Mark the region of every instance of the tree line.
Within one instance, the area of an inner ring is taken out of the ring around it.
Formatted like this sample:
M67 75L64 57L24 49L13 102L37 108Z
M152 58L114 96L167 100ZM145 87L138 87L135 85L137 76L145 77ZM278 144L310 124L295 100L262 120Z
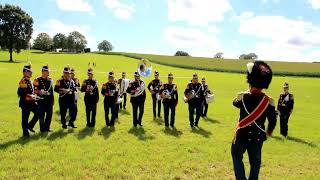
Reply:
M247 54L242 54L239 56L239 60L256 60L258 59L258 55L254 53L251 53ZM173 55L176 56L189 56L191 55L187 52L179 50L180 51L178 51ZM224 55L223 57L224 53L223 52L219 52L217 53L212 57L215 59L224 59Z
M12 5L7 4L3 5L0 4L0 48L3 50L8 50L10 55L10 62L14 61L12 56L13 52L19 53L23 49L31 48L40 50L45 51L50 51L58 49L62 52L66 50L69 52L90 52L90 48L87 48L87 41L84 35L77 31L70 32L68 35L62 33L58 33L51 38L49 34L43 32L37 35L32 44L31 43L32 36L33 30L33 18L27 13L18 6ZM113 47L111 43L104 39L97 47L99 51L112 51Z

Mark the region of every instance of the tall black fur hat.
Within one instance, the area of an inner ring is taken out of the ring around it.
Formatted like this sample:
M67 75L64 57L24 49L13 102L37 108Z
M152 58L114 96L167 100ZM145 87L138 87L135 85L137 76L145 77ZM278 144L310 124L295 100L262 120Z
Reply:
M272 71L269 65L262 61L256 61L247 64L247 81L251 86L251 87L268 89L272 79Z

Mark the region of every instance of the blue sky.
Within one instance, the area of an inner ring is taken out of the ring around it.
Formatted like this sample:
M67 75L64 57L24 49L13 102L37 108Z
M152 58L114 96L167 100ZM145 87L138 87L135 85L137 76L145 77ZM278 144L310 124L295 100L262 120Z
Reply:
M74 30L79 31L87 37L89 47L96 50L99 42L105 39L112 43L117 51L164 54L171 55L178 50L183 50L194 56L212 57L216 52L224 52L224 57L237 58L240 54L253 52L257 53L260 59L267 60L298 61L313 61L320 60L320 5L320 0L40 0L2 0L2 3L17 4L34 18L34 38L41 32L47 32L52 36L57 33L67 33Z

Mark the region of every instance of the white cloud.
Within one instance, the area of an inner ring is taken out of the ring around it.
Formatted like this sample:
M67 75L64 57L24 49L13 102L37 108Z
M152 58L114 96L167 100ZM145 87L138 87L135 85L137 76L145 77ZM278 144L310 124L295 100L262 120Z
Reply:
M211 33L220 33L220 29L216 26L215 25L212 25L208 26L208 32Z
M254 17L254 13L250 11L244 11L246 12L242 12L240 15L240 16L237 17L241 20L246 19L253 17Z
M262 0L262 1L264 4L270 2L272 2L276 4L279 3L280 0Z
M216 36L211 33L211 34L206 33L196 28L171 27L168 27L164 29L164 39L177 50L187 50L191 55L196 56L208 56L212 57L213 56L213 52L218 51L221 49L220 44Z
M249 35L254 36L260 38L260 42L256 44L255 52L259 55L259 58L269 60L276 60L299 61L310 61L316 58L315 56L307 52L314 48L318 48L320 45L320 26L315 25L311 22L304 21L301 19L296 20L287 18L282 16L253 16L248 18L242 19L240 17L240 23L239 32L244 35Z
M320 9L320 0L308 0L308 2L311 6L312 8L317 10Z
M93 11L92 7L89 3L84 0L57 0L56 2L59 9L65 11L83 12L86 12L90 14L91 15L95 15L95 13Z
M219 22L223 20L224 18L225 13L226 13L232 10L232 7L228 0L200 0L202 1L196 0L167 0L168 4L168 15L169 21L185 21L190 25L207 25L211 22Z
M288 19L282 16L257 16L241 20L240 21L239 32L243 34L256 36L258 37L270 39L274 42L286 44L293 46L302 47L316 47L320 46L320 37L319 35L320 31L320 27L315 25L311 22L307 22L302 20L296 20Z
M131 3L132 4L121 2L119 1L121 0L104 0L104 5L108 8L112 10L115 16L121 19L125 19L127 20L132 18L132 15L135 11L135 4Z
M88 42L87 47L90 47L92 49L96 49L97 43L96 38L90 34L90 30L91 30L90 26L86 25L69 25L65 24L61 21L57 19L49 19L48 21L43 24L40 28L35 30L33 37L34 38L41 32L45 32L49 34L51 38L56 34L58 33L62 33L66 35L67 36L70 32L74 31L78 31L79 32L85 36L87 41Z

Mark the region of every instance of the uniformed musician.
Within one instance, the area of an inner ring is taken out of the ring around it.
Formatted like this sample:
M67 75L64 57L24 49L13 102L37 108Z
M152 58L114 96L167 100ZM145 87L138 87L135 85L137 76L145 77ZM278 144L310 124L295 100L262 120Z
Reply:
M50 73L49 67L50 66L46 65L42 67L42 75L36 79L34 80L33 85L34 83L35 93L42 98L38 101L39 109L39 115L40 131L43 132L51 132L50 128L53 112L54 99L53 90L53 80L49 77Z
M161 116L161 99L158 99L159 91L162 84L161 80L159 78L159 72L155 70L154 75L155 78L149 83L147 87L150 93L151 93L153 105L153 117L156 118L158 114L158 118L162 117ZM157 108L158 106L158 110L157 112Z
M84 99L86 112L86 118L87 122L86 126L89 127L95 127L96 122L96 118L97 104L99 100L99 96L98 83L96 79L94 77L94 72L92 68L89 68L87 72L88 78L82 82L81 91L85 93Z
M294 103L294 96L289 91L289 84L287 83L286 82L283 86L283 93L281 94L280 95L278 102L277 110L279 111L280 115L280 133L285 137L287 137L288 133L288 122L289 118L293 111Z
M114 127L116 116L116 104L118 96L117 85L115 81L114 80L114 74L113 72L109 72L108 77L108 82L107 82L102 85L101 93L104 98L104 104L105 116L106 126L110 127L108 126ZM109 116L111 110L111 120Z
M137 125L142 126L142 120L144 112L144 105L146 97L145 88L145 82L140 79L140 75L139 72L135 72L134 76L134 80L130 82L128 87L127 91L130 95L131 96L130 101L132 105L133 113L133 123L134 127L137 127ZM139 114L138 112L139 110Z
M174 82L173 84L173 75L174 74L170 73L168 75L168 83L163 83L160 89L160 95L163 102L164 112L165 126L169 128L169 124L173 129L175 125L175 117L176 107L178 103L178 91L177 86ZM171 111L170 122L169 121L169 114Z
M23 67L23 78L20 80L19 85L17 92L18 95L20 99L19 100L19 107L21 108L22 112L22 124L21 122L23 133L23 137L29 137L29 129L31 132L35 132L33 129L39 118L39 113L38 106L36 102L36 98L32 81L30 80L32 76L32 69L31 64L30 64ZM32 119L29 123L29 117L31 112L34 114Z
M76 119L77 108L76 107L75 92L77 91L75 82L71 79L71 71L69 66L68 66L64 68L63 73L63 77L56 81L54 91L58 93L59 95L59 105L61 118L62 128L65 129L67 128L66 120L66 116L68 110L69 111L70 119L68 125L68 126L73 128L77 128L74 123Z

